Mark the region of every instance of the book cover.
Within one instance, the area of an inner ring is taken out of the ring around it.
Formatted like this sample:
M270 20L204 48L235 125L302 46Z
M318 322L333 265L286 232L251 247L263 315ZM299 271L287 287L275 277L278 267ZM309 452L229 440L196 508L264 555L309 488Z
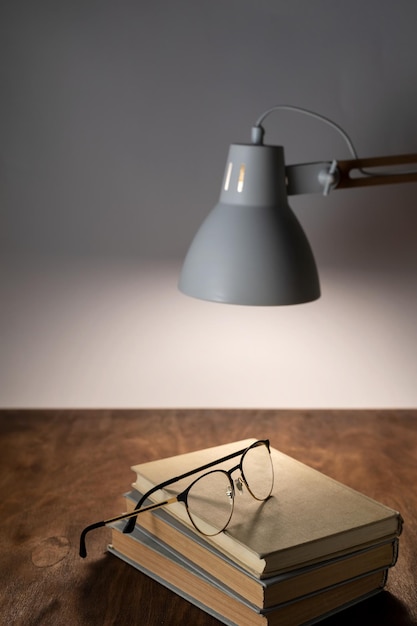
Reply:
M381 591L386 582L387 574L385 570L370 573L330 587L317 593L309 594L295 601L288 602L263 610L249 603L246 599L230 590L204 571L185 559L178 559L172 552L168 551L159 543L138 528L131 534L125 534L121 532L122 525L115 525L112 529L112 543L108 548L110 552L157 581L226 624L237 626L299 626L314 623L330 615Z
M256 501L247 493L236 495L233 515L227 529L217 535L203 538L207 542L249 571L260 577L268 577L368 546L386 538L393 538L401 534L402 518L398 512L354 490L271 447L275 478L272 496L265 502ZM245 440L133 466L136 477L133 487L141 493L145 493L159 483L244 448L253 443L254 439ZM183 503L177 502L164 508L166 512L188 527L192 532L196 532L188 517ZM151 499L156 502L180 492L189 483L189 479L170 486L162 492L152 494ZM236 458L224 464L225 469L236 464Z

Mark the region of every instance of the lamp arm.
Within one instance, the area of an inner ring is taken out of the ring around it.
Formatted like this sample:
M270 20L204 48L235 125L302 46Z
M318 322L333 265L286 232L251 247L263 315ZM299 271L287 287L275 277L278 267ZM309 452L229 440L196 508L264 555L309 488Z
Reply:
M341 189L408 182L417 182L417 154L399 155L345 160L300 164L286 166L285 171L287 183L287 195L297 195L305 193L322 193L327 194L330 189ZM407 164L416 165L416 169L409 171L371 172L369 168L394 167ZM367 168L366 173L363 168Z
M344 129L328 118L305 108L283 104L278 104L265 111L257 120L252 128L251 137L253 145L262 145L264 134L263 121L273 112L279 110L289 110L309 116L327 124L339 133L345 141L354 159L348 160L288 166L286 168L287 184L287 195L293 195L307 193L322 192L325 196L333 189L349 188L417 181L417 169L410 171L384 172L379 171L370 172L369 168L410 164L417 164L417 154L360 159L351 139Z
M339 173L339 181L336 188L348 188L400 183L411 182L417 182L417 153L410 154L386 156L369 158L362 158L343 161L338 161L337 165ZM406 164L414 164L416 168L409 171L397 171L371 172L368 168L393 167ZM361 174L366 167L366 176L361 176L355 175L355 172ZM353 177L350 173L354 173Z

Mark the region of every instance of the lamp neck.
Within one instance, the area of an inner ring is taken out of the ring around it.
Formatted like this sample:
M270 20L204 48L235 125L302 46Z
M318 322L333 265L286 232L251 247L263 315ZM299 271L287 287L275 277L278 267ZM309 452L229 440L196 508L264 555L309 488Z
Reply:
M244 144L232 144L230 147L223 180L220 198L220 202L227 204L253 206L281 205L286 206L287 202L284 153L282 146L271 146Z

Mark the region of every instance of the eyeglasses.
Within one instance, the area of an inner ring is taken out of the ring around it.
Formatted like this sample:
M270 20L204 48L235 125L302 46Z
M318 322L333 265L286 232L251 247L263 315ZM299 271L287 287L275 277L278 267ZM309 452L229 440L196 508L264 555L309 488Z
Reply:
M235 492L235 488L242 493L244 485L252 497L259 501L265 501L271 496L274 480L273 464L271 459L269 440L258 440L248 447L158 484L141 497L133 511L128 513L89 525L81 532L79 553L82 558L87 557L86 544L86 536L89 531L125 519L129 519L122 532L131 533L135 526L137 515L176 502L184 503L189 519L197 531L206 536L213 536L225 530L229 523L233 513ZM239 463L230 469L215 469L198 476L187 488L177 495L160 502L143 507L143 503L155 492L164 488L176 482L230 460L241 455ZM232 474L239 470L240 474L238 478L233 481Z

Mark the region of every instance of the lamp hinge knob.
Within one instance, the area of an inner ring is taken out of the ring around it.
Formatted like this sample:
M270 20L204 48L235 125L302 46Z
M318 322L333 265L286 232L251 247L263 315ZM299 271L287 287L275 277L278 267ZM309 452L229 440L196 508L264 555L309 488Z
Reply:
M336 160L333 160L328 170L320 170L318 177L319 182L323 187L323 195L327 196L331 190L335 188L339 182L340 176Z

